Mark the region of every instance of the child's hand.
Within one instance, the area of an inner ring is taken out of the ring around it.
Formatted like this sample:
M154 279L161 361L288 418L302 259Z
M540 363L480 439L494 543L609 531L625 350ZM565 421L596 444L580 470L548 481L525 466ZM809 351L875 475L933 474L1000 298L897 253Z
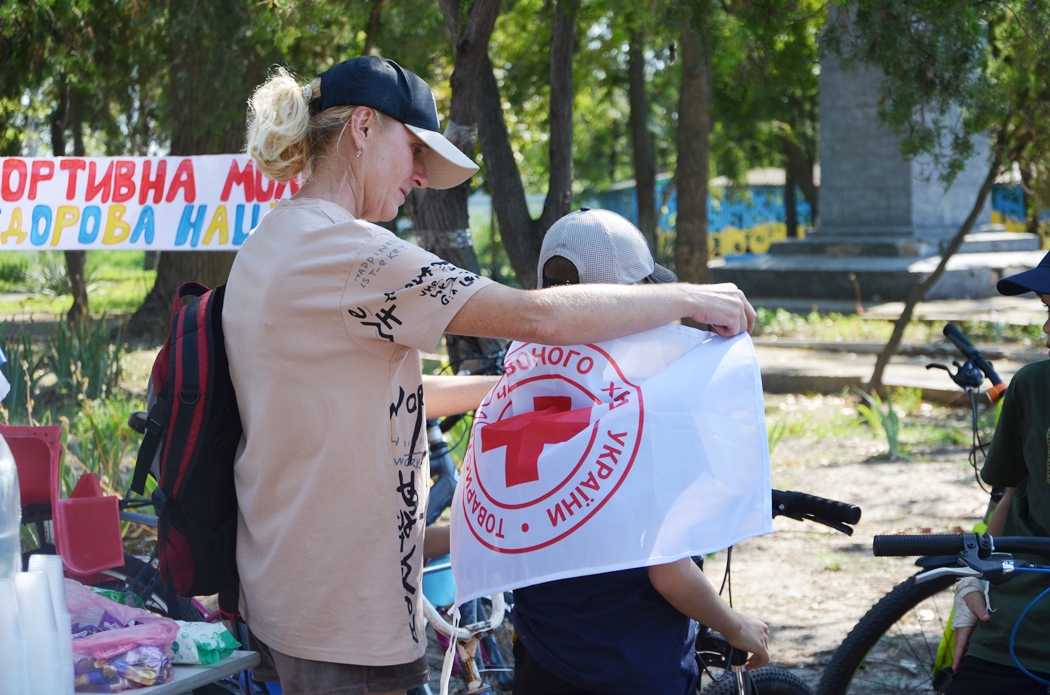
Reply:
M738 649L744 650L752 654L747 663L747 668L751 669L761 667L769 662L769 656L767 647L768 639L768 627L764 622L741 613L735 612L735 629L725 636L732 646Z
M953 625L955 632L955 641L952 666L953 670L958 670L961 661L967 650L969 641L974 629L979 622L988 622L990 618L990 605L987 592L989 583L974 577L967 577L957 583L955 593Z

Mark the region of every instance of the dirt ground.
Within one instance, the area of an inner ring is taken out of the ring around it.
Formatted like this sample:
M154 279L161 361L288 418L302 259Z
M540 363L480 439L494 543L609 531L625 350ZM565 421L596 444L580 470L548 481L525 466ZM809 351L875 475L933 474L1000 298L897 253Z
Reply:
M977 485L964 448L956 447L914 453L907 462L888 462L877 460L885 444L860 432L859 436L805 437L780 442L773 454L773 480L775 488L797 490L857 504L864 513L851 538L820 525L779 518L774 521L775 533L747 541L733 550L732 571L733 605L766 621L771 627L770 655L774 661L790 668L805 681L815 685L831 653L866 610L891 587L914 572L912 559L874 558L871 553L872 535L886 533L958 532L970 528L983 513L987 498ZM726 554L720 553L704 569L712 581L720 582ZM841 399L830 399L833 404L844 405Z

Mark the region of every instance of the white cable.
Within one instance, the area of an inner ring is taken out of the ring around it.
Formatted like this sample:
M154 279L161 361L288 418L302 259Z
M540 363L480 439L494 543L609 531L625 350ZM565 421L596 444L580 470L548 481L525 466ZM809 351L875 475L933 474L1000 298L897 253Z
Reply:
M448 695L452 669L454 663L457 640L454 636L449 636L449 644L443 660L440 687L440 695ZM452 633L458 632L460 617L458 606L454 605L452 609Z

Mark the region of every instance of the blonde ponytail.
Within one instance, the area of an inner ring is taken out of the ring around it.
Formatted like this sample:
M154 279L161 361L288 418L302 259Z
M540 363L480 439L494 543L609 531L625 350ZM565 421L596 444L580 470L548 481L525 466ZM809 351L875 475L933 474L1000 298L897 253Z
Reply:
M263 84L257 87L249 101L246 147L246 151L253 159L257 167L267 176L278 181L288 181L308 168L311 155L308 134L310 123L310 108L304 86L300 85L292 74L283 67L277 67ZM315 79L309 86L317 93L320 87L319 80Z
M316 161L328 154L355 109L364 107L350 105L332 107L311 116L310 100L320 98L320 77L305 85L300 85L292 74L282 67L277 66L265 83L257 87L249 101L246 150L262 173L277 181L288 181L303 172L308 177ZM379 111L372 108L378 127L384 128L384 119Z

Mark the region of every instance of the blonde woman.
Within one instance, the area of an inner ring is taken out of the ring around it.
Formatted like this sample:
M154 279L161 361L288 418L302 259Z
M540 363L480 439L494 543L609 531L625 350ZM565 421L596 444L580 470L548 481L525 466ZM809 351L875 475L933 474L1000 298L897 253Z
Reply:
M243 616L286 693L399 693L427 679L419 590L429 475L424 420L474 408L491 383L488 378L421 378L419 352L434 349L443 333L517 339L551 345L609 339L689 317L728 335L751 329L755 313L741 292L731 285L578 286L526 291L506 287L449 264L372 223L392 219L414 187L451 188L468 179L478 167L441 135L432 92L422 79L390 60L363 56L340 63L305 85L280 68L250 99L247 150L263 173L282 182L303 173L305 180L297 194L269 211L239 252L228 280L223 317L230 367L245 431L234 471L240 510L237 550Z

